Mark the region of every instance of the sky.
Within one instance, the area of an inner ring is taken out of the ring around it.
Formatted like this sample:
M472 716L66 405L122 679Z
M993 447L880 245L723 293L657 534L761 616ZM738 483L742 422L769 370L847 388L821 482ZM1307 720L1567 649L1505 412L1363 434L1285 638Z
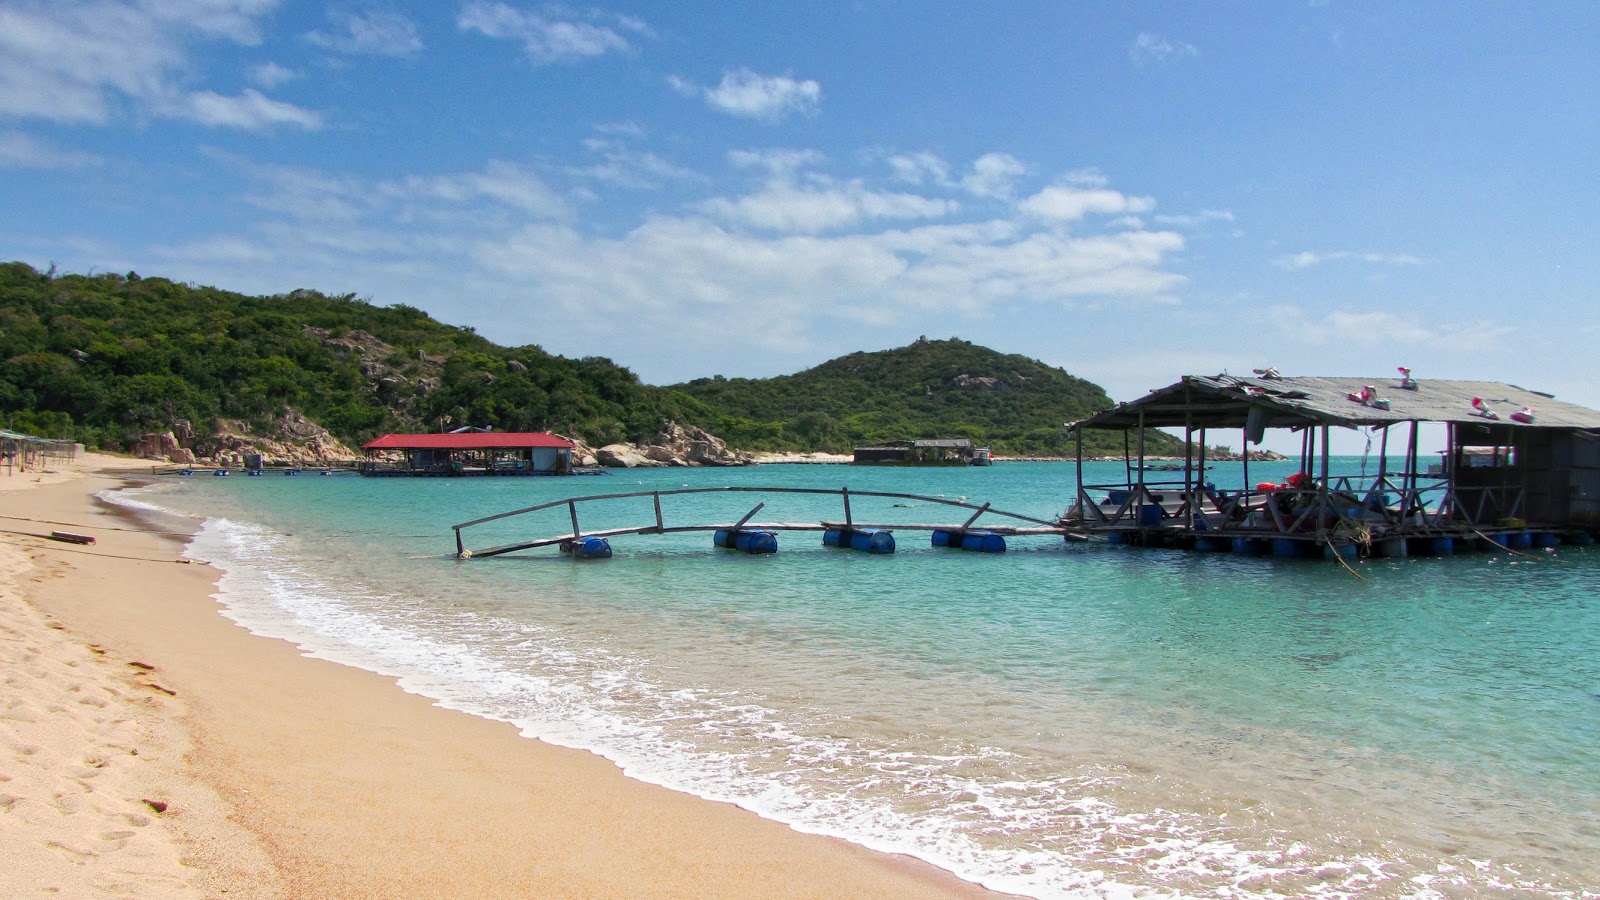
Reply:
M847 353L952 337L1055 364L1127 401L1188 375L1276 368L1286 375L1393 376L1506 381L1600 408L1600 4L1589 2L1080 2L530 3L511 0L82 0L0 0L0 258L70 273L131 272L266 296L304 288L417 307L504 345L536 344L554 355L609 357L650 383L792 374Z

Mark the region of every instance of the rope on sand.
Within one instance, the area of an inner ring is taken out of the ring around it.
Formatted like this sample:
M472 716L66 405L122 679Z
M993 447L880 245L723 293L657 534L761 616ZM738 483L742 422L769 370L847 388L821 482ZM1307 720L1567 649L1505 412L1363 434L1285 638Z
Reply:
M171 562L179 564L197 564L210 565L204 561L181 558L157 558L104 553L58 546L54 544L26 544L25 542L8 539L0 539L36 549L70 553L76 553L98 557L137 561L158 562ZM51 540L50 536L32 533L0 529L0 534L18 535L43 541Z

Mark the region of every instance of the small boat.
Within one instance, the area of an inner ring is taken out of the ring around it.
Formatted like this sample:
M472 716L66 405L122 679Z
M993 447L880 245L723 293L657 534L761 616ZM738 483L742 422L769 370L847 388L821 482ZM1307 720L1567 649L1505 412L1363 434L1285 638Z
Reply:
M993 462L992 454L990 448L975 448L972 452L970 463L973 466L990 466Z

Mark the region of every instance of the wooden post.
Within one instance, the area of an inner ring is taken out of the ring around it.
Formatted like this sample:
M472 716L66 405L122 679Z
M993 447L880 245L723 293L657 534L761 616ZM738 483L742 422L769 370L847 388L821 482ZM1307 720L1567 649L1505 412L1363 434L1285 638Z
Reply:
M1087 504L1088 496L1083 484L1083 449L1082 426L1078 425L1075 429L1076 465L1075 471L1076 489L1078 500L1077 504L1080 511L1080 517L1085 525L1088 521Z
M573 530L573 536L575 539L581 537L581 533L576 510L576 501L568 500L569 512Z
M1144 478L1145 468L1145 414L1142 407L1139 412L1138 423L1138 439L1137 443L1138 457L1138 487L1134 496L1141 501L1148 496Z
M1241 446L1243 485L1241 492L1241 501L1248 507L1254 487L1249 475L1249 446L1248 427L1241 428Z
M659 491L653 493L654 510L656 522L656 529L658 534L663 533L664 529L664 521L662 511Z
M848 487L843 487L841 493L843 503L845 519L845 524L847 529L852 527L852 519Z
M1330 501L1329 470L1329 436L1330 426L1324 424L1321 428L1321 474L1317 501L1319 506L1318 517L1319 527L1323 516L1332 517L1332 506Z
M1186 506L1187 510L1186 525L1190 532L1194 531L1195 497L1193 471L1193 431L1192 421L1193 415L1189 400L1187 387L1185 393L1185 454L1184 473Z

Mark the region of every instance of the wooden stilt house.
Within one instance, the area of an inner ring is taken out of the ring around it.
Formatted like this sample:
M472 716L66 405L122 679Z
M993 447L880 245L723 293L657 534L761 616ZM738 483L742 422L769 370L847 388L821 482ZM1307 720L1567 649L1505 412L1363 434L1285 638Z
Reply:
M1585 541L1600 524L1600 412L1557 400L1550 395L1502 383L1398 378L1281 377L1270 371L1262 377L1194 376L1066 427L1078 435L1078 492L1064 524L1127 543L1195 546L1201 549L1289 553L1325 548L1345 556L1357 551L1397 554L1421 549L1447 553L1451 541L1545 542L1567 538ZM1206 478L1206 446L1223 430L1240 432L1247 448L1275 429L1299 434L1299 470L1282 483L1252 482L1247 459L1241 485L1219 490ZM1111 485L1083 483L1082 429L1118 429L1127 435L1127 478ZM1364 429L1379 444L1376 473L1341 472L1329 459L1330 431L1335 428ZM1145 431L1156 427L1183 432L1189 451L1182 464L1157 470L1144 464ZM1437 422L1446 434L1443 465L1426 466L1419 456L1419 428Z

